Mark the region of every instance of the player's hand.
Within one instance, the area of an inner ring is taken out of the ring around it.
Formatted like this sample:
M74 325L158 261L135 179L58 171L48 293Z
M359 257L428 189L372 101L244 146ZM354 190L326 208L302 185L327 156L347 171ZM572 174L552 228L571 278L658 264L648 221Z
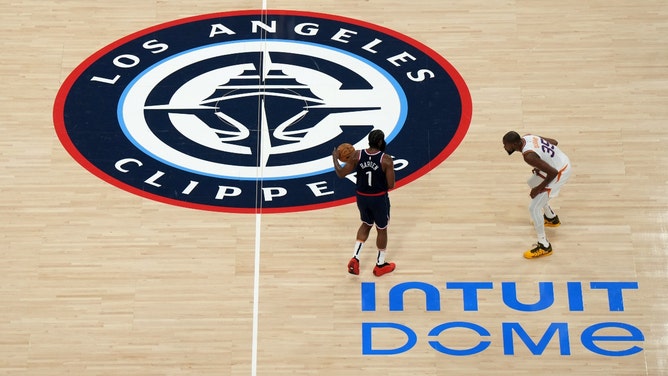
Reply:
M536 197L538 195L542 193L547 191L547 189L545 188L534 187L530 192L530 196L532 199Z

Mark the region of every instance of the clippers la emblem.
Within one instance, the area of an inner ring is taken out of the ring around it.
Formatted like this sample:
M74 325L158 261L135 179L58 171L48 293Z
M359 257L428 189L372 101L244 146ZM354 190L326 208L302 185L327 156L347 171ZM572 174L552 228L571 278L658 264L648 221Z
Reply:
M81 165L100 178L124 190L156 201L197 209L242 213L275 213L317 209L354 202L354 178L339 180L333 171L330 151L339 144L347 141L359 149L367 146L367 135L374 127L385 131L388 151L395 159L397 188L419 178L446 159L458 146L468 130L472 112L470 94L461 76L444 58L422 44L400 33L358 20L324 14L294 11L240 11L196 16L151 27L118 40L89 57L68 76L57 95L54 107L54 122L60 142Z

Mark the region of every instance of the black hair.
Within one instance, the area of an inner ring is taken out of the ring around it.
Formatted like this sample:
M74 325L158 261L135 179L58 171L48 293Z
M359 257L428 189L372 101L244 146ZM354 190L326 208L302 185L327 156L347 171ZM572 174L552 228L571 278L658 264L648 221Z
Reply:
M508 131L503 137L503 143L505 144L509 144L507 143L513 144L519 142L521 139L520 135L517 132L513 131Z
M369 146L373 148L375 148L381 151L385 151L386 144L385 139L384 133L383 131L379 129L374 129L376 130L371 131L368 136Z

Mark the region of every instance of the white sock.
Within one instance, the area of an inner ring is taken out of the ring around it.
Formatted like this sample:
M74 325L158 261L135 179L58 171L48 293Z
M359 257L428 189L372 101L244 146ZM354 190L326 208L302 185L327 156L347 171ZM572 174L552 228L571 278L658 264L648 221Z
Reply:
M377 261L377 265L383 265L385 262L385 257L386 251L385 249L381 250L379 248L378 252Z
M358 240L358 241L355 242L353 257L359 259L359 254L361 251L364 244L364 242Z
M546 248L550 246L550 244L548 240L547 240L545 235L540 236L539 234L538 238L538 242L544 246Z

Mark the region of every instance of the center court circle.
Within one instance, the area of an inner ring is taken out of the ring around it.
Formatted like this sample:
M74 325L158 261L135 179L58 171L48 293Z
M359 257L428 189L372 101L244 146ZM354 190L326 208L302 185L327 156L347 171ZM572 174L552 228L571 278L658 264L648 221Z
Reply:
M442 163L461 143L469 127L472 109L470 95L462 77L444 58L431 49L403 34L366 22L333 15L295 11L241 11L203 15L169 22L136 32L105 47L81 63L65 80L55 100L54 121L59 140L74 159L89 171L114 186L152 200L195 209L242 213L277 213L319 209L354 202L354 179L337 179L331 164L331 148L348 141L360 149L367 146L366 135L373 129L382 129L388 137L387 151L395 158L397 187L408 184Z

